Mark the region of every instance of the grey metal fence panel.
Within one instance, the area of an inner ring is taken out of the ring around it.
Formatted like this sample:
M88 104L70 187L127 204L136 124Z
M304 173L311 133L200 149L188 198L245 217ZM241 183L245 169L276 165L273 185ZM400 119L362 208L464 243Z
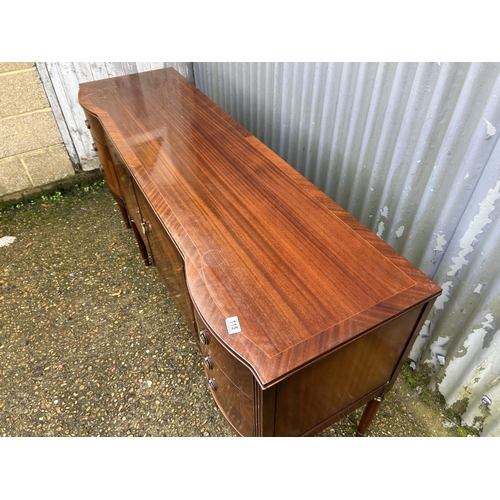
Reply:
M497 322L500 317L500 262L496 250L500 245L500 146L498 142L500 122L500 63L194 63L194 75L197 86L260 139L336 201L443 287L444 294L437 302L410 355L419 370L429 370L434 387L442 393L448 404L460 409L465 424L478 426L483 435L500 436L500 338Z

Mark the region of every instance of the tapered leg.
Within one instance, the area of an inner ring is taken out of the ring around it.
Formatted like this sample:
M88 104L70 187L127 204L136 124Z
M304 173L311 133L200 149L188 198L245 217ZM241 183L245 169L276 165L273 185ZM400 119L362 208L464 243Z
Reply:
M146 266L150 266L150 263L146 247L138 230L134 222L132 222L131 225L141 253L141 255L143 259Z
M129 218L123 199L119 196L114 193L110 190L113 197L117 203L118 206L124 222L127 228L130 229L131 225L129 221Z
M121 203L118 203L118 204L122 217L127 228L130 229L131 227L126 209L125 208Z
M359 423L356 435L358 437L362 437L365 433L382 402L385 396L379 396L370 401L366 406L366 407Z

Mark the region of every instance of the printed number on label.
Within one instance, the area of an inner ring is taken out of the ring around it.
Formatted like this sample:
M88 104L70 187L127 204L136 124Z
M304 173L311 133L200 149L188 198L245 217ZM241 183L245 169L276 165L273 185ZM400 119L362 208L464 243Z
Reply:
M241 332L241 329L238 318L239 317L236 316L232 317L226 318L226 323L227 329L229 334L232 334Z

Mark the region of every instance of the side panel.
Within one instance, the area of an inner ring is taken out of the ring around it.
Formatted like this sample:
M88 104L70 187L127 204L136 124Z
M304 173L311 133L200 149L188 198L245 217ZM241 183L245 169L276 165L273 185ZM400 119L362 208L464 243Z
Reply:
M421 314L422 306L414 309L352 342L336 350L329 355L280 382L277 387L276 420L276 436L301 436L324 422L333 423L335 415L378 388L382 389L390 381Z

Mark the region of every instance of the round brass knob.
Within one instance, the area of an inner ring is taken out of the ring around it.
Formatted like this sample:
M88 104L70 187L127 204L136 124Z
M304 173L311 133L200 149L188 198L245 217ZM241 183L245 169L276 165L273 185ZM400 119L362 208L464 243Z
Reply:
M211 360L209 356L205 356L204 358L204 362L207 369L211 370L213 367Z
M199 335L201 342L206 345L208 344L208 336L205 330L200 330Z
M211 378L208 379L208 382L210 386L213 391L216 391L217 387L215 381L215 379L211 377Z

